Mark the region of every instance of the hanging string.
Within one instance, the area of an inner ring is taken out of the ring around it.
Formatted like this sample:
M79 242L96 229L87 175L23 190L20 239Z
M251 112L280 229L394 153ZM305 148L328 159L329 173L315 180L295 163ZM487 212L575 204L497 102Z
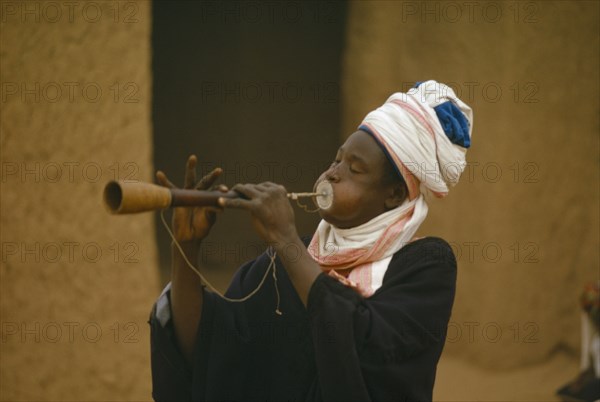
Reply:
M199 269L190 262L172 232L164 217L164 208L160 213L161 221L186 264L200 279L202 283L206 286L213 292L223 299L230 302L242 302L247 300L259 291L263 285L267 277L268 273L272 270L272 274L276 293L276 307L275 312L278 316L283 314L280 310L280 296L276 272L276 252L269 246L266 252L270 259L270 262L259 284L254 290L244 297L239 299L229 298L216 289L202 274ZM320 193L289 193L288 198L295 200L297 205L305 211L311 213L319 211L319 207L313 210L309 210L307 205L301 204L299 198L304 197L309 197L323 195Z
M276 267L275 258L276 260L276 252L270 247L268 248L266 253L270 258L270 262L258 286L254 290L244 297L239 299L229 298L216 289L188 259L171 230L164 217L164 210L162 209L160 214L163 225L169 234L172 240L189 268L199 277L203 284L220 297L225 300L231 302L242 302L247 300L259 291L265 281L270 270L273 269L273 276L275 280L275 286L277 297L277 303L275 313L279 315L283 314L280 310L280 297L277 285L277 280L275 271Z
M276 265L277 264L273 265L273 269L272 273L274 281L274 285L276 293L277 299L277 304L275 312L276 314L280 315L284 314L279 310L280 302L280 296L279 292L277 279L276 272Z

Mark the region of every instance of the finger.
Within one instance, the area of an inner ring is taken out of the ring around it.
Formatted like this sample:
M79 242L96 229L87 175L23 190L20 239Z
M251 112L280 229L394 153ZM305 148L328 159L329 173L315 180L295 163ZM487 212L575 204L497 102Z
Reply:
M267 187L271 187L278 186L278 184L268 181L266 181L259 184L263 185Z
M232 190L237 192L249 199L252 199L258 197L263 190L262 190L257 186L259 185L251 184L238 184L233 187L232 186Z
M228 208L239 209L250 209L253 205L251 200L248 200L240 198L232 198L218 197L218 205L224 209Z
M204 190L208 188L214 184L214 183L222 173L223 171L220 167L216 167L218 168L213 169L210 173L206 175L195 185L195 189L200 190Z
M228 192L229 190L227 186L223 184L218 184L220 185L215 185L210 188L209 190L211 191Z
M265 191L269 190L270 187L264 183L260 183L255 185L257 189L262 190L260 191Z
M287 195L287 191L285 187L281 185L269 182L265 182L258 185L257 184L258 190L259 188L262 192L267 193L271 196L272 195L282 196L283 195Z
M170 188L176 188L176 187L173 183L169 181L165 173L160 170L156 172L156 177L160 185Z
M277 189L280 191L287 192L286 188L283 185L267 181L259 184L264 188L273 189Z
M195 155L190 155L187 161L185 178L184 183L184 188L189 189L193 188L196 181L196 167L197 159Z

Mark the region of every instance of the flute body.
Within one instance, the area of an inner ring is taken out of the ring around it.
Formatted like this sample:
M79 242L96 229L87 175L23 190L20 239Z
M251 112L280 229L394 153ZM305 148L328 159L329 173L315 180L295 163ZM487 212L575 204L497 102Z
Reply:
M218 200L220 197L229 198L239 198L244 196L234 191L222 192L185 189L171 189L150 183L139 182L111 181L106 186L104 190L104 202L110 212L114 214L126 214L150 211L174 207L187 206L218 206Z

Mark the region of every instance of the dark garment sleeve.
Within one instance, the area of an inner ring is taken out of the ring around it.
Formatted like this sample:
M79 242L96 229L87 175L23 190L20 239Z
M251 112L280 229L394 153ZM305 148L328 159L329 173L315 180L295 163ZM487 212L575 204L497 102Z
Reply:
M454 298L456 275L456 261L448 243L436 238L427 238L410 243L394 256L386 272L382 287L372 296L366 299L333 278L324 274L318 276L310 291L307 305L312 334L320 393L323 401L431 401L436 367L444 344L446 331Z
M191 391L192 373L177 345L170 310L170 283L159 297L152 310L149 321L151 332L151 363L153 388L152 393L153 399L158 402L167 401L191 401Z
M191 367L186 362L179 350L171 317L169 284L156 302L150 317L153 395L155 401L278 401L282 400L303 401L310 381L314 376L314 369L308 356L312 356L309 339L306 311L281 265L277 270L283 317L275 313L277 301L272 275L268 275L264 284L254 296L243 302L229 302L204 287L202 310ZM244 264L235 275L225 296L236 299L242 298L258 287L269 268L270 259L265 253L257 258Z
M206 355L210 355L210 350L200 345L209 345L213 336L222 336L228 327L223 321L231 321L231 316L235 311L237 306L229 304L221 299L213 293L203 288L203 301L201 319L199 325L193 360L195 365L191 368L179 349L172 317L170 298L171 282L165 288L154 305L149 320L151 331L151 352L152 392L154 400L158 402L175 401L181 402L204 399L197 394L204 392L207 386L206 381L200 380L207 376L207 366L198 363L208 361ZM239 288L229 288L227 295L235 298L241 296ZM254 259L240 267L240 272L244 273L255 263ZM226 359L222 358L216 360L222 364ZM217 314L214 310L221 310ZM231 385L235 382L230 380ZM232 352L228 356L233 356Z
M239 315L235 305L229 304L213 293L203 289L203 298L202 313L197 335L192 368L186 361L178 347L170 307L170 283L155 304L150 317L151 337L152 395L156 402L171 402L202 401L206 400L205 395L218 394L226 394L225 400L240 401L244 399L238 395L245 391L239 381L243 376L230 376L226 382L228 387L224 386L224 373L234 373L238 362L244 355L240 347L236 333L235 317Z

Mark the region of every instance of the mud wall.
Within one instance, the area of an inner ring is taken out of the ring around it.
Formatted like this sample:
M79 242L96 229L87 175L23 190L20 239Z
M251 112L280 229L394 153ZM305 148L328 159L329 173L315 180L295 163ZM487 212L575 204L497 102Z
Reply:
M146 322L152 302L159 292L153 216L110 217L101 204L102 188L107 181L116 178L149 180L151 176L151 142L150 2L79 2L1 1L0 59L2 92L0 125L2 171L0 301L1 327L0 399L4 401L29 400L150 400L149 333Z

